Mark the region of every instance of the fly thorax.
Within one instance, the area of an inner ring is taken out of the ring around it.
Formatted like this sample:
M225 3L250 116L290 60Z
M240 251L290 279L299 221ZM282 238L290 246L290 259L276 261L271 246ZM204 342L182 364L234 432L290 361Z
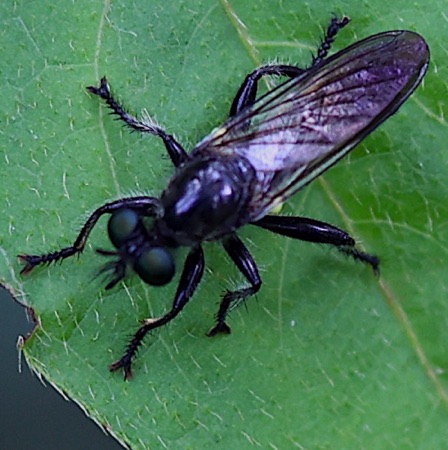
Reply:
M195 158L180 168L170 182L161 199L165 212L162 220L165 233L170 234L181 244L188 245L205 240L211 240L216 239L232 231L241 224L244 219L247 204L250 199L251 181L254 177L253 170L247 161L233 158L217 160L213 159Z

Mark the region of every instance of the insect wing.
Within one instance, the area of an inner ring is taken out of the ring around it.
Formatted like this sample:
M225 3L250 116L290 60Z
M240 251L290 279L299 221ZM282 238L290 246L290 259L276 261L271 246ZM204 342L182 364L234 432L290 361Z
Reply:
M423 38L414 32L406 31L391 31L375 35L358 42L313 67L298 77L281 84L215 130L198 145L193 153L205 155L238 155L247 159L257 172L257 189L251 201L250 221L256 221L334 164L399 108L421 82L429 64L429 49Z

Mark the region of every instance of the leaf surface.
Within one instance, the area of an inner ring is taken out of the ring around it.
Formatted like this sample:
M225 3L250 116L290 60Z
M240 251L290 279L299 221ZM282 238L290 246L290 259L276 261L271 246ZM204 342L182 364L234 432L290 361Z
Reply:
M0 150L2 154L0 241L0 273L4 284L33 309L41 324L23 348L31 367L82 406L91 417L133 448L368 448L442 448L446 442L448 342L447 259L448 238L446 125L444 114L448 75L445 50L448 34L441 0L420 6L403 1L374 3L362 8L339 0L329 8L327 2L213 0L157 2L108 2L94 7L89 2L1 5L3 50ZM373 133L351 155L288 202L283 211L327 221L352 233L366 251L380 255L383 272L378 280L367 269L329 249L281 238L250 226L240 232L260 267L264 283L258 296L230 317L233 335L208 340L204 335L213 323L220 292L243 281L217 244L206 245L207 273L198 293L178 319L146 340L134 366L135 378L127 384L106 366L120 357L128 337L145 317L157 317L170 307L176 284L163 288L148 288L133 276L108 293L95 275L104 260L93 249L108 248L104 219L97 227L83 256L21 278L16 254L46 252L71 244L88 212L111 199L134 192L159 194L173 170L158 139L127 133L85 89L106 74L114 91L133 113L146 109L188 149L225 119L233 97L245 75L263 62L278 60L306 67L333 13L350 16L353 22L337 36L334 51L368 35L391 29L412 29L426 37L432 52L432 62L423 85L395 116Z

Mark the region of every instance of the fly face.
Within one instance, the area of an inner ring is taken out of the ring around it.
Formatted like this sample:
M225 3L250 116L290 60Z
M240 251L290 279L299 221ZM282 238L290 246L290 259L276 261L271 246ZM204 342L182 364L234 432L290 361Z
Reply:
M146 319L130 341L122 357L109 367L111 371L122 370L126 379L132 376L131 366L138 349L147 333L166 324L176 317L191 298L201 280L205 266L202 242L217 239L248 282L248 286L226 293L222 296L215 325L207 335L231 332L225 320L228 313L260 289L262 283L255 261L235 231L244 224L251 224L290 238L330 245L379 272L379 258L357 249L355 239L346 232L332 225L311 218L267 215L273 209L334 164L398 109L420 84L429 64L429 49L424 39L412 31L389 31L369 37L328 58L327 54L338 31L348 24L349 20L333 18L310 68L306 69L287 65L268 65L260 67L246 77L231 106L229 120L204 139L188 154L174 138L151 120L140 120L128 114L112 94L106 79L102 79L98 87L87 87L89 92L103 99L112 112L132 130L155 135L162 140L176 171L160 199L146 196L130 197L107 203L93 212L82 228L73 245L54 252L41 255L19 255L24 265L22 274L29 273L34 267L59 261L82 252L92 230L102 215L109 214L108 234L115 251L97 250L103 255L116 257L102 269L113 273L106 289L113 288L124 276L128 266L150 285L164 285L172 279L175 269L172 251L182 245L191 247L184 264L171 308L162 317ZM257 100L257 83L265 75L286 77L290 79ZM146 224L147 217L152 219L152 227Z
M133 209L124 207L113 212L108 222L108 236L117 251L113 252L97 248L97 253L107 256L116 256L117 260L107 263L99 273L112 272L112 277L105 289L110 289L125 277L127 267L130 266L135 273L146 283L156 286L161 286L170 282L175 272L175 265L172 253L157 237L157 233L150 234L150 232L143 223L141 215Z

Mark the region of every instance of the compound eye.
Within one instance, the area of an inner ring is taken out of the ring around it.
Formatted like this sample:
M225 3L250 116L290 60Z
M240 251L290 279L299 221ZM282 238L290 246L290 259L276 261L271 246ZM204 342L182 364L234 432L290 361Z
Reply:
M139 216L134 210L123 208L113 213L110 218L108 224L108 234L110 239L112 243L116 248L120 248L129 238L136 228L139 222Z
M134 265L134 269L141 279L150 285L161 286L170 282L174 275L175 271L175 266L173 257L169 251L161 247L156 247L143 252L135 261Z

